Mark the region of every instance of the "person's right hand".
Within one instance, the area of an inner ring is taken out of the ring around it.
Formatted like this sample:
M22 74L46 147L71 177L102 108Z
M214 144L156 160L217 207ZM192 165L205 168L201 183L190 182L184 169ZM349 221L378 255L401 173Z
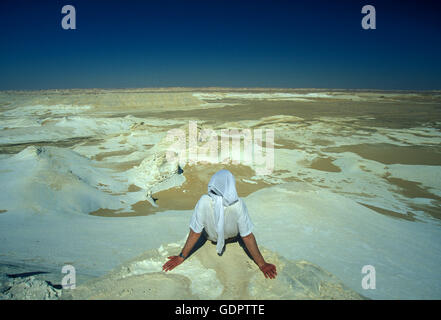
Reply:
M272 264L266 263L263 264L263 265L259 267L260 269L263 273L266 279L267 278L274 279L277 275L276 266Z

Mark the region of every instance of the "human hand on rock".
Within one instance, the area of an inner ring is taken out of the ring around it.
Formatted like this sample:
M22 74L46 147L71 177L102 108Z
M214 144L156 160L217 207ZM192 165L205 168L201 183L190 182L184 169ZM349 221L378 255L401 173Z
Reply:
M184 261L184 258L183 258L179 256L169 256L168 258L169 260L164 264L162 268L164 272L170 271L180 264Z
M265 263L261 266L259 266L260 269L263 273L266 279L267 278L274 279L277 275L276 266L272 264L268 263Z

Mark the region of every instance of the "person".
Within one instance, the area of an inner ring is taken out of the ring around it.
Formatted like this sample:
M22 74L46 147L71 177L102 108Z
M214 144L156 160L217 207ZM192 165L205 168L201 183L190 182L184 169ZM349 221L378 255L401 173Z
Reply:
M266 278L274 279L277 274L276 266L266 262L260 252L255 238L252 232L254 226L248 214L247 208L243 200L237 196L234 175L229 171L224 169L215 173L210 180L208 187L208 193L203 195L197 203L190 222L190 231L183 249L178 256L169 256L167 262L162 266L165 272L170 271L182 263L192 254L204 244L207 239L216 244L217 253L221 256L225 250L225 243L238 241L246 253L258 266Z

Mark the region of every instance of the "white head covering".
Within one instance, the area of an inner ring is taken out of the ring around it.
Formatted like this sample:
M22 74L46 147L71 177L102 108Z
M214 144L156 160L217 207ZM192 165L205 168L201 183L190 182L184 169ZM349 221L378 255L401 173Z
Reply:
M234 177L230 171L223 169L213 175L208 185L208 194L214 201L214 211L216 230L218 236L217 239L217 244L216 248L218 253L221 254L223 249L225 240L224 237L224 206L226 207L231 205L238 201L238 197L235 186L235 181Z

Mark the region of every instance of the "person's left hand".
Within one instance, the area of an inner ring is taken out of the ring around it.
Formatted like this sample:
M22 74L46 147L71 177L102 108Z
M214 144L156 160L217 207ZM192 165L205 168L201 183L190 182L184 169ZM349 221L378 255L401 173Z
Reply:
M184 258L183 258L179 256L169 256L168 258L169 260L164 264L162 268L164 272L170 271L180 264L184 261Z

